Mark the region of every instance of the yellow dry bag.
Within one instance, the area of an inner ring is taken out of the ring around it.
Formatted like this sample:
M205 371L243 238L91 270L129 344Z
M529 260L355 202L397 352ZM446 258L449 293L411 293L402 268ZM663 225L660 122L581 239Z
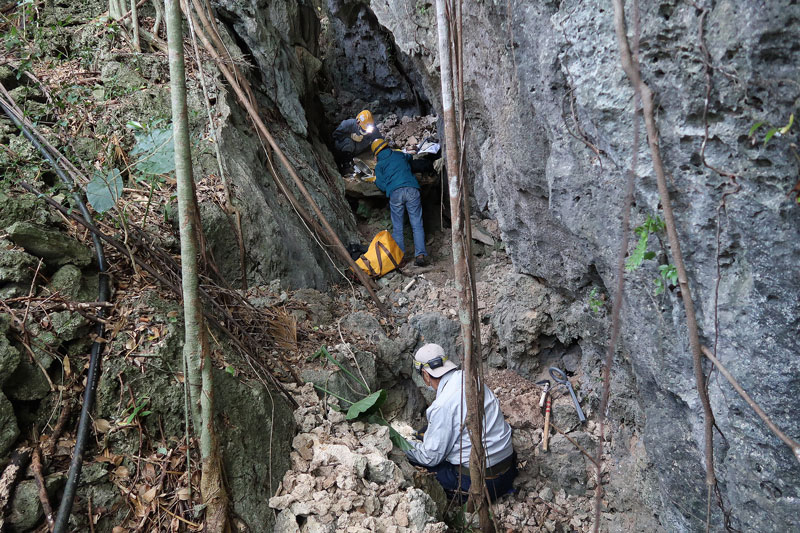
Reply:
M404 255L388 230L383 230L376 235L370 244L367 252L362 255L359 259L355 261L358 266L372 277L380 277L399 267Z

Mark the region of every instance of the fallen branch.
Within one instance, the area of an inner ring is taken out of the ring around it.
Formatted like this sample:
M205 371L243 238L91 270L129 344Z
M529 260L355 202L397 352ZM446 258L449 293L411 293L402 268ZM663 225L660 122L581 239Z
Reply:
M35 446L33 451L32 460L32 471L38 489L38 493L48 527L52 533L55 525L52 506L51 506L43 473L41 453L39 446Z
M800 444L782 431L740 385L737 381L723 365L711 352L706 346L701 346L702 353L714 364L735 390L756 413L773 433L790 448L798 461L800 461Z
M5 533L7 524L5 518L10 510L10 504L13 492L19 479L19 474L24 471L31 457L31 447L22 447L17 449L12 453L8 464L0 477L0 533Z

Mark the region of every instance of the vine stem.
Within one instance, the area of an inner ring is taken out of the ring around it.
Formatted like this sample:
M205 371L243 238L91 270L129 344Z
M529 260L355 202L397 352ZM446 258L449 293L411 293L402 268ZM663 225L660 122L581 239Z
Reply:
M688 278L682 254L666 180L666 176L658 142L658 133L655 121L653 92L641 77L638 61L633 58L628 41L623 0L613 0L615 29L620 50L622 66L642 104L648 140L660 198L673 262L678 274L678 281L684 306L697 390L704 411L704 426L706 485L710 488L716 485L713 454L713 437L714 417L705 385L705 377L702 367L702 355L695 310L688 282Z

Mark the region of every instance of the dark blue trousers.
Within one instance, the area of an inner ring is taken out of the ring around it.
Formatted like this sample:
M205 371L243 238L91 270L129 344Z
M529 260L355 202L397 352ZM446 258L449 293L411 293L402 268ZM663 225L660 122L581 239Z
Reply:
M443 462L435 466L425 466L426 469L434 473L437 480L441 484L449 499L458 498L462 504L466 502L471 482L470 476L464 474L460 474L458 467L444 460ZM504 473L498 476L486 480L486 484L491 501L495 501L498 498L508 493L513 492L513 481L516 477L518 473L516 465L516 452L512 456L512 466ZM461 479L460 488L459 485L459 475Z

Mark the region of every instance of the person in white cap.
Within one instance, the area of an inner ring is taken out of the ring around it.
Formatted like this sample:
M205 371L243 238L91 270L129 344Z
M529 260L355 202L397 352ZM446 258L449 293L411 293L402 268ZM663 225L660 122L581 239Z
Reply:
M437 479L450 497L457 497L465 502L470 485L469 462L471 450L471 441L465 425L466 407L463 391L464 378L463 373L446 355L442 347L437 344L425 344L414 355L414 365L425 383L436 391L436 398L426 411L427 425L422 441L413 443L414 448L406 452L409 461L435 473ZM486 454L486 485L492 500L514 490L512 484L517 474L516 457L512 445L511 428L504 419L498 399L488 387L484 385L484 401L483 438Z

